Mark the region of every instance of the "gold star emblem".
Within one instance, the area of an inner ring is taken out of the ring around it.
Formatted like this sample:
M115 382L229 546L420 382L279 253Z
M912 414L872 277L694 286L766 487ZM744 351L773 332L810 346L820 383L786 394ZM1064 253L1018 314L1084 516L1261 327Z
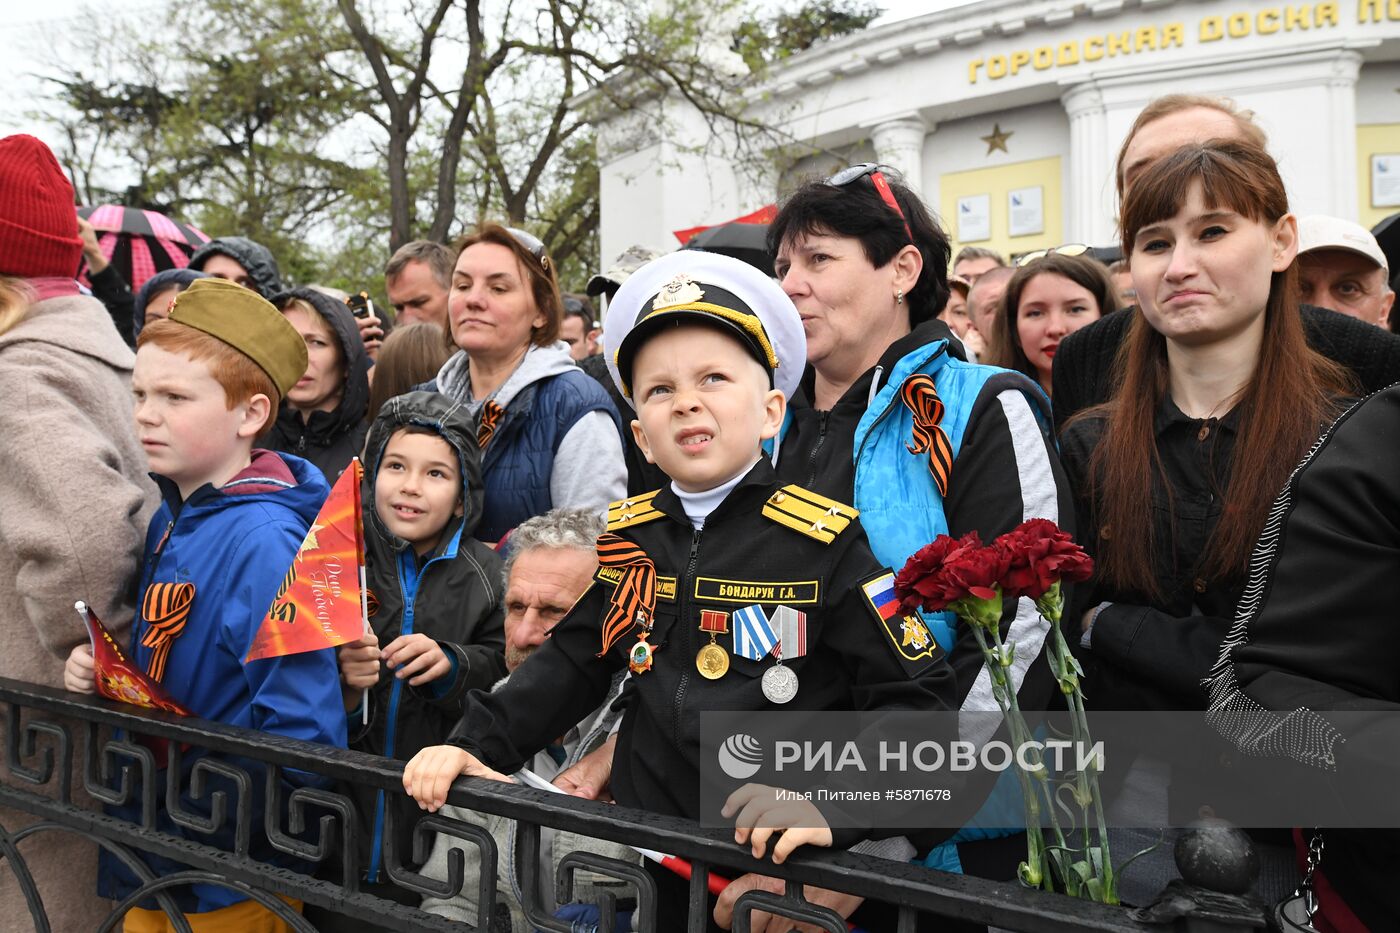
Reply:
M1001 131L998 123L994 123L993 131L989 135L980 137L982 141L986 142L988 146L987 156L998 150L1009 154L1007 146L1007 141L1014 131Z

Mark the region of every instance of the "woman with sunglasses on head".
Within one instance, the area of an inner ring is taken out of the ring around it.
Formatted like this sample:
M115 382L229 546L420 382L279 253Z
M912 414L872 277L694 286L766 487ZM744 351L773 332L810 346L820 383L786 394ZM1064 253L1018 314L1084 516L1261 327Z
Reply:
M1141 311L1130 321L1109 401L1072 418L1061 436L1062 455L1079 503L1080 539L1096 559L1095 578L1077 593L1067 618L1080 621L1087 672L1085 690L1098 710L1204 710L1207 698L1202 686L1240 601L1249 557L1275 496L1351 390L1349 373L1309 348L1298 311L1296 277L1297 229L1276 164L1264 150L1247 142L1216 140L1179 149L1144 171L1127 194L1122 211L1123 249L1129 260ZM1157 820L1191 799L1191 774L1174 774L1169 764L1141 756L1126 780L1134 792L1119 810ZM1124 900L1139 903L1156 895L1173 871L1169 846L1137 862L1119 880ZM1291 882L1291 850L1265 845L1261 894L1281 893ZM1117 845L1124 855L1142 846Z
M987 541L1036 516L1071 526L1071 501L1050 441L1048 403L1035 384L1019 373L967 363L947 324L936 319L948 296L949 241L918 197L880 166L865 163L799 188L783 205L768 232L780 284L799 310L807 339L808 365L782 430L775 455L779 478L856 506L879 561L897 570L919 548L943 533L959 536L975 530ZM1020 834L966 832L953 844L878 850L887 858L922 856L930 867L1010 880L1026 846ZM1006 606L1003 635L1018 644L1018 659L1011 673L1023 709L1044 709L1053 688L1048 666L1038 660L1048 629L1029 602ZM963 710L997 710L975 635L944 613L925 617L955 671ZM866 905L854 918L868 929L893 928L893 918L879 915L880 905ZM860 901L813 892L846 914ZM721 911L732 906L732 895L721 899ZM939 920L939 930L962 929Z
M992 329L997 338L985 361L1018 371L1037 381L1047 394L1051 394L1051 374L1055 355L1061 341L1069 335L1117 309L1115 294L1105 268L1091 257L1065 247L1022 259L1008 284L1001 327Z
M488 223L460 241L449 294L449 343L456 351L426 388L441 392L466 406L477 419L485 486L484 513L475 535L483 541L496 542L523 521L556 508L585 508L603 513L609 503L625 496L627 479L619 415L602 387L573 363L567 344L558 338L564 311L552 264L540 240L523 231Z

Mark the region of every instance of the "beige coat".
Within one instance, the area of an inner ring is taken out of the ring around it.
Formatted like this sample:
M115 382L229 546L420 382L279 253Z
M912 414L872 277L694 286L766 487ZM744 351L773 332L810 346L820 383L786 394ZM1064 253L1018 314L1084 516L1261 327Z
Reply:
M73 295L34 303L23 320L0 338L0 646L0 677L62 688L63 665L72 647L89 640L73 605L79 598L89 603L123 644L133 616L137 578L147 524L158 500L133 426L130 384L134 355L122 342L103 305L91 298ZM111 906L96 897L96 845L65 833L44 832L28 838L19 849L36 880L54 931L91 930ZM28 910L8 867L0 868L0 931L31 929ZM33 819L1 808L0 825L11 832ZM81 728L73 729L75 765L80 765ZM75 800L92 806L84 793L75 767ZM0 782L33 790L9 776L0 761Z

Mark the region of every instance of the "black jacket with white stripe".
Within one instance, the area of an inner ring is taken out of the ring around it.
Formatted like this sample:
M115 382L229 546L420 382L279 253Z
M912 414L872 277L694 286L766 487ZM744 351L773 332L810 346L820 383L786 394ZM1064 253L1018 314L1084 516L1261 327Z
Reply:
M1025 377L1009 372L986 382L976 401L950 474L949 490L943 504L950 536L959 537L975 529L986 543L1031 518L1049 518L1073 535L1075 514L1071 494L1050 435L1039 427L1027 395L1021 391ZM829 411L813 408L815 374L810 366L791 402L792 420L784 435L776 466L778 478L842 501L852 501L855 482L853 444L857 426L894 365L917 348L947 339L950 354L963 359L961 347L942 320L926 321L889 346L875 367L862 374ZM957 680L959 706L965 710L996 711L982 655L971 629L961 625L949 659ZM1057 692L1047 664L1035 663L1013 673L1022 710L1045 710ZM1003 637L1029 627L1043 626L1029 600L1008 601L1003 613ZM1018 432L1039 433L1037 444L1016 446L1012 424Z

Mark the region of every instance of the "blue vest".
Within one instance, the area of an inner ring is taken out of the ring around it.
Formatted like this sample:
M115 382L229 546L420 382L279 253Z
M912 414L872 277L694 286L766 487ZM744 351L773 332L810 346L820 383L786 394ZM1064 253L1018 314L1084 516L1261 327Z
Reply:
M482 519L474 534L480 541L495 542L522 522L553 508L550 485L555 455L562 440L581 417L593 411L604 411L610 416L621 437L622 425L613 403L599 383L581 370L570 370L529 385L510 402L483 459L485 498Z
M900 390L905 380L918 372L932 377L945 410L939 425L948 436L954 463L953 482L957 482L956 460L977 399L988 379L1009 374L1007 369L964 362L948 355L946 340L939 340L914 349L894 364L883 387L871 400L856 429L853 444L855 476L852 498L871 548L880 563L898 571L915 551L949 531L942 498L933 482L926 453L911 454L906 446L913 437L913 413L900 400ZM968 825L948 842L936 847L921 861L930 868L961 873L956 842L1008 835L1020 831ZM956 616L951 612L921 614L943 651L950 652L955 642ZM1031 407L1044 428L1050 427L1044 417L1045 402L1042 390L1027 378L1021 390L1031 397ZM1019 787L1015 787L1014 812L1020 820ZM1006 804L995 795L988 808ZM999 823L995 818L988 821L994 827Z
M965 362L949 356L946 342L941 340L913 350L894 365L883 388L875 395L857 426L853 446L855 477L852 503L860 512L860 521L880 562L897 571L917 550L948 531L942 497L933 483L926 454L910 454L906 446L913 436L913 414L898 397L904 381L916 372L931 376L945 411L939 425L948 437L955 463L975 404L985 383L994 376L1005 376L1008 370ZM946 653L952 649L956 616L946 612L923 614L932 634ZM1041 392L1028 378L1022 391ZM1032 409L1039 413L1042 406L1032 399Z

